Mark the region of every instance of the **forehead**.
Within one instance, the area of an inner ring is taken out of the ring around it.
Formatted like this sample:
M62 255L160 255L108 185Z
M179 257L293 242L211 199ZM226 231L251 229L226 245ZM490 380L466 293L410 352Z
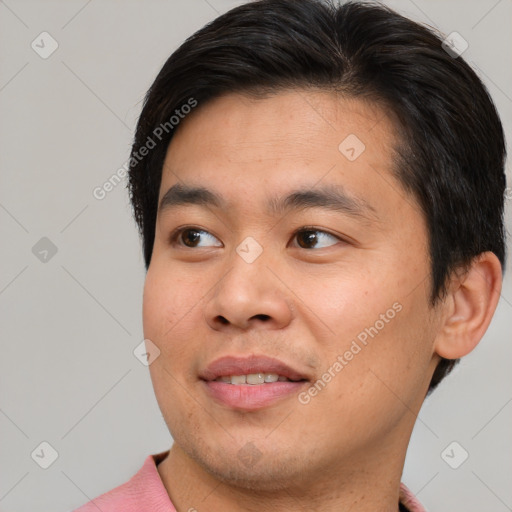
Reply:
M203 156L202 151L207 150L212 157L220 153L224 156L231 151L230 160L245 156L253 150L251 156L262 157L277 150L283 158L295 155L311 160L314 156L311 151L330 151L333 156L340 157L338 146L347 136L352 135L369 144L370 153L384 151L395 144L395 127L380 106L357 99L350 99L334 93L316 90L286 90L258 98L239 93L226 94L199 106L181 122L171 143L173 150L167 153L172 160L186 157L187 161L196 156ZM184 155L179 148L186 142L194 144L199 153Z
M354 99L348 99L330 92L314 90L287 90L261 98L256 98L241 94L227 94L202 105L182 121L168 148L163 170L159 201L171 186L177 183L201 185L217 190L231 191L234 197L244 201L258 196L266 206L269 195L276 197L292 189L320 186L342 186L346 192L378 207L386 194L392 202L403 201L405 193L393 175L396 127L384 111L377 105ZM396 209L396 205L388 204L389 209Z

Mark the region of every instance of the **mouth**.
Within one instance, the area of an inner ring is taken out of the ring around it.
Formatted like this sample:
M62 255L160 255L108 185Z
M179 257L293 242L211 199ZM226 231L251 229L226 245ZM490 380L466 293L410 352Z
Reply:
M302 389L310 380L307 375L277 359L255 355L248 357L227 356L216 360L200 373L200 379L203 383L208 397L221 404L230 408L248 411L260 409L268 406L279 400L289 398Z
M207 366L199 375L200 379L206 381L215 381L219 379L223 382L230 382L233 384L243 384L256 385L286 380L295 382L303 380L309 380L306 374L277 359L264 356L252 355L248 357L228 356L219 358Z
M259 372L243 375L228 375L220 376L213 381L216 382L221 382L236 385L252 385L250 386L268 384L276 382L301 382L307 379L290 379L283 375L280 375L276 373L267 373Z

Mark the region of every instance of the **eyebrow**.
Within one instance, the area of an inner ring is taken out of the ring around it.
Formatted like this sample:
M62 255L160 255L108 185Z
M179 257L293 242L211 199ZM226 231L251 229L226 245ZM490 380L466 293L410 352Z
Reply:
M267 203L267 212L272 215L281 215L292 210L301 210L313 208L322 208L369 220L377 220L377 212L373 206L363 199L347 194L341 186L324 185L319 187L295 190L283 198L271 197ZM229 204L222 196L202 186L183 185L178 183L170 187L162 198L158 209L160 213L179 206L192 205L222 209L228 209Z

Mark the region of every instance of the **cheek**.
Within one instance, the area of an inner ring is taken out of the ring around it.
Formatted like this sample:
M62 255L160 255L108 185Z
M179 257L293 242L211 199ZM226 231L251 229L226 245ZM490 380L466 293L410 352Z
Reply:
M187 366L190 348L187 336L191 331L191 325L197 322L197 315L198 309L193 309L200 299L201 295L191 280L181 272L166 265L162 265L158 258L154 258L148 270L144 286L143 301L143 324L144 338L151 340L160 349L160 354L149 367L150 374L157 401L166 418L170 417L169 411L178 410L185 407L181 400L183 383L179 383L183 376L180 371ZM197 299L193 293L198 293Z
M169 328L172 324L172 318L175 314L173 307L173 288L169 289L167 279L158 278L158 274L152 261L147 273L144 286L143 299L143 319L144 337L154 340L161 337L161 333L164 332L165 324Z
M319 287L318 275L301 279L297 295L306 298L303 318L310 318L309 328L315 333L325 357L324 363L328 369L341 354L347 362L347 370L340 373L351 374L353 386L370 384L367 379L375 378L369 370L373 369L393 390L400 382L421 385L424 379L425 370L431 359L434 334L429 323L428 306L429 280L424 278L426 270L420 265L411 263L411 258L398 262L396 258L377 258L379 265L355 268L354 264L346 269L337 266L330 276L323 276Z
M311 318L309 327L318 337L321 329L326 335L322 337L324 342L333 349L342 350L360 333L364 333L366 328L371 328L377 321L379 329L389 324L396 315L396 309L392 307L401 295L396 288L397 283L386 283L382 278L389 273L381 268L373 270L348 264L346 268L336 265L332 272L318 274L304 274L300 279L296 279L297 285L297 295L304 299L304 313L303 318ZM387 322L383 324L381 318L385 313Z
M144 337L154 342L158 347L163 357L158 359L166 360L166 366L179 360L181 351L180 340L187 340L186 332L190 332L191 322L197 322L198 307L201 297L200 291L194 283L170 268L160 268L156 261L151 263L145 281L143 299L143 323Z
M354 368L363 383L362 388L366 389L384 405L399 412L409 403L410 407L418 396L424 397L423 390L430 380L429 367L432 358L435 333L430 321L426 288L422 284L411 293L409 286L390 288L381 293L378 298L368 299L368 307L372 312L372 316L364 315L366 325L362 326L353 339L364 339L365 345L361 344L361 352L357 356L359 363Z

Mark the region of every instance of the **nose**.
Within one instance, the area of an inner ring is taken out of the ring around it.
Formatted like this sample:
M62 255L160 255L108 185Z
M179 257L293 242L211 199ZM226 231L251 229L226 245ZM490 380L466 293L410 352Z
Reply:
M217 330L281 329L291 322L293 315L288 291L281 281L276 277L276 268L271 271L268 267L266 258L262 255L251 263L246 262L235 251L230 261L229 269L214 287L212 295L206 303L204 312L207 323L212 329Z

